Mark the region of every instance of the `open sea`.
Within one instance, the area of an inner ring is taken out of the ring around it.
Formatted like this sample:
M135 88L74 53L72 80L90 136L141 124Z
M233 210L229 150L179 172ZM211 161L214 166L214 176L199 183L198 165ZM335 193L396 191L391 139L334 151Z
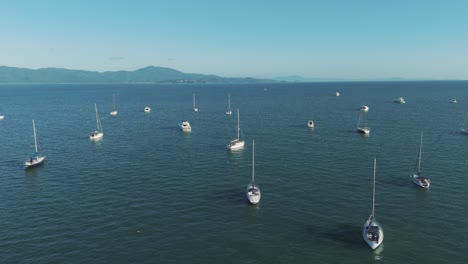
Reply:
M460 133L460 129L468 126L468 81L440 81L436 82L379 82L230 84L8 85L0 85L0 115L6 115L0 123L0 263L333 263L468 263L468 135ZM371 213L373 166L373 158L377 157L376 217L383 227L386 239L375 252L362 240L362 226ZM38 140L49 158L43 166L25 170L22 163L34 152L32 119L36 122ZM255 179L262 192L262 199L256 207L248 203L244 190L251 179L252 140L255 140ZM416 167L421 131L423 131L422 173L433 181L429 190L415 187L410 178ZM236 108L240 108L241 137L247 142L245 148L238 152L229 152L225 145L236 136ZM371 130L369 137L356 133L361 104L370 106L365 119ZM104 139L99 142L90 142L88 135L96 129L94 102L98 108L104 130ZM191 122L192 132L185 135L177 126L184 118ZM110 116L113 105L113 93L116 97L118 116ZM199 112L192 112L192 93L195 93ZM233 116L226 116L229 93ZM392 101L402 95L407 104L397 104ZM315 129L306 128L309 118L315 122ZM152 107L151 113L143 113L144 106ZM449 103L455 97L459 103Z

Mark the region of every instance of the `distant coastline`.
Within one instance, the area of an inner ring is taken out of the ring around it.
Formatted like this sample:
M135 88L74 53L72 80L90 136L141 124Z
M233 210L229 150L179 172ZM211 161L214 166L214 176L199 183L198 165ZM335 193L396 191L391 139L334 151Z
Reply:
M0 84L94 84L103 84L130 83L134 84L175 83L258 83L279 82L271 79L260 79L248 77L240 78L233 78L210 75L191 73L185 73L174 69L162 67L150 66L133 71L112 71L102 72L66 69L62 68L47 68L35 69L0 66Z
M371 79L361 78L308 78L296 75L270 78L263 78L243 77L237 78L203 74L191 73L186 73L170 68L155 66L150 66L132 71L109 71L103 72L79 70L60 68L45 68L35 69L0 66L0 85L7 84L211 84L222 83L226 84L245 83L306 83L329 82L405 82L448 81L468 81L466 80L444 79L427 79L417 78L409 79L396 77L390 78L375 78Z

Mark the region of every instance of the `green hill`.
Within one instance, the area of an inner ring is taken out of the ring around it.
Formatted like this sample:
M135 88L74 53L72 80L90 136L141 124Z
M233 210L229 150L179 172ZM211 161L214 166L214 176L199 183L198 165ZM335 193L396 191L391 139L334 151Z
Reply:
M0 66L0 83L6 84L23 83L246 83L273 82L273 80L249 78L229 78L212 75L197 74L191 73L186 73L169 68L151 66L133 71L119 71L99 72L78 70L74 70L59 68L43 68L35 70L34 69L10 67L6 66Z

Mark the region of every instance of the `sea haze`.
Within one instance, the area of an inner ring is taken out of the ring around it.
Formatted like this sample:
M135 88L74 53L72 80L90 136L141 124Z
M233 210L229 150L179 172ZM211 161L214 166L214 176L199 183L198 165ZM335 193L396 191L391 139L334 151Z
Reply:
M468 225L467 202L468 136L460 133L460 128L468 126L468 82L379 82L264 84L68 85L0 85L0 113L6 117L0 123L1 171L0 192L0 259L2 263L467 263ZM371 212L373 161L377 157L376 217L383 227L386 239L380 249L374 252L366 245L361 236L362 227ZM45 165L26 171L21 165L34 151L32 119L36 122L38 139L49 157ZM256 181L262 192L262 199L257 207L248 205L244 190L251 177L252 140L255 140ZM422 173L433 181L430 190L417 189L409 177L415 171L421 131L424 131L422 161ZM236 108L240 108L241 137L246 141L246 149L233 153L227 151L226 144L236 136ZM362 103L371 107L365 118L371 131L369 136L357 134L356 127ZM105 137L101 142L90 142L88 136L96 127L94 103L98 106ZM191 122L192 132L186 135L179 130L178 123L185 119ZM118 116L109 116L113 106L113 93L116 97ZM231 97L232 116L225 115L229 93ZM192 93L197 97L198 113L192 111ZM396 104L393 99L403 96L407 104ZM306 126L310 118L316 123L313 131ZM143 113L144 106L152 107L152 113ZM458 99L457 105L448 102L453 98Z

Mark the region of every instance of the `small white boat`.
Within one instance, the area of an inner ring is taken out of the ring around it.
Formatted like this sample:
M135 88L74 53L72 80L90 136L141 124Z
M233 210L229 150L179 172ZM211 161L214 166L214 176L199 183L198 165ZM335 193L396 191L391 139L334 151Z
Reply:
M450 103L457 103L457 100L455 98L451 100Z
M310 128L314 128L314 124L313 120L309 120L307 124L308 127Z
M33 129L34 135L35 151L35 155L31 157L27 160L24 163L24 167L27 168L37 166L43 163L46 159L46 155L40 154L39 155L38 147L35 123L33 119Z
M228 93L228 109L226 111L226 115L231 115L232 113L230 101L230 96Z
M144 112L147 113L151 112L151 108L148 106L147 105L144 109Z
M98 113L97 106L95 103L96 119L96 123L97 127L96 131L92 132L89 136L90 140L95 141L97 141L102 139L104 134L103 131L102 125L100 121L100 119Z
M371 214L368 219L365 223L363 227L362 234L365 241L373 250L377 248L383 241L384 237L383 229L381 226L377 221L375 217L375 181L376 163L376 159L374 159L374 170L373 187L372 210Z
M5 116L4 115L0 115L0 120L3 120Z
M239 107L237 110L238 121L237 128L237 138L233 140L227 145L227 149L231 150L231 151L243 149L245 144L244 140L240 140L240 130Z
M421 139L419 152L418 157L418 165L417 172L415 173L413 173L412 177L413 183L414 183L418 186L428 189L430 187L431 181L431 180L427 178L422 176L421 171L421 164L422 148L422 144L423 132L421 132Z
M337 90L336 95L338 98L340 95L340 94Z
M248 199L250 203L255 205L256 204L260 201L261 197L261 192L259 188L255 183L255 174L254 163L255 165L254 158L254 140L252 146L253 147L252 162L252 178L250 182L247 186L246 194Z
M198 112L199 109L198 108L196 105L195 94L193 94L193 108L194 112Z
M360 133L362 133L368 135L370 132L370 128L365 126L365 114L362 112L361 111L359 118L357 127L357 131Z
M393 102L403 104L405 103L405 101L403 97L399 97L393 100L395 101Z
M113 99L113 107L114 105L112 112L111 110L110 115L115 116L119 113L118 112L116 108L115 97L115 93L113 96L114 101Z
M363 111L367 112L369 109L370 108L366 105L362 105L360 108L361 111Z
M191 132L191 126L189 122L185 120L185 121L180 122L179 124L179 128L184 132Z

